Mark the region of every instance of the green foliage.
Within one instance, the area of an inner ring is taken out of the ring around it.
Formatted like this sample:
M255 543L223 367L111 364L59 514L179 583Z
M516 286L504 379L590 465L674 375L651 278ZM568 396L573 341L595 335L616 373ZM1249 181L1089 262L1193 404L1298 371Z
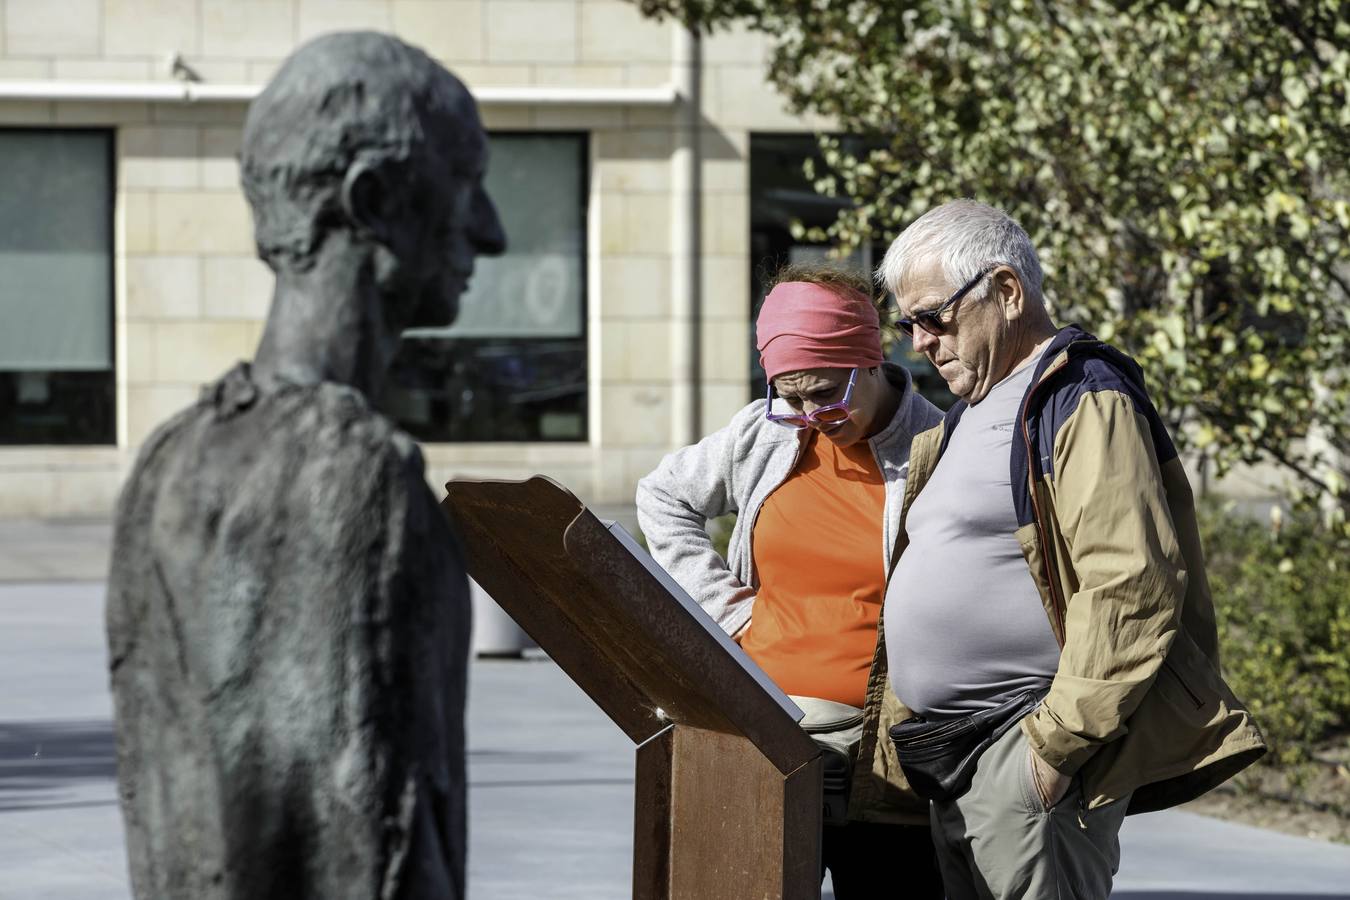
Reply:
M851 153L838 139L821 137L827 170L812 172L817 190L855 201L831 227L813 235L848 249L866 240L891 238L923 212L952 198L971 195L1009 210L1032 234L1047 273L1047 296L1058 319L1080 323L1139 358L1180 443L1208 454L1220 473L1234 463L1274 459L1295 476L1303 494L1350 498L1344 452L1350 449L1350 355L1347 307L1350 277L1350 8L1338 0L999 0L634 0L648 13L711 29L739 22L768 35L773 49L769 77L796 110L823 114L873 149Z
M707 529L712 540L715 551L725 559L728 555L729 544L732 532L737 518L735 514L730 514L711 520L707 524Z
M1310 747L1321 738L1350 728L1350 540L1305 518L1297 518L1279 530L1220 510L1207 510L1202 519L1208 573L1218 615L1224 673L1237 696L1249 705L1272 747L1272 764L1306 763Z

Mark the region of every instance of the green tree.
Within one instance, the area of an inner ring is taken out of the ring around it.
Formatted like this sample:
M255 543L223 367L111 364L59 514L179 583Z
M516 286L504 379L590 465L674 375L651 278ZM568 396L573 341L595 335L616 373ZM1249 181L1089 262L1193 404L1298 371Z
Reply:
M849 250L863 240L891 238L931 206L970 195L1005 208L1029 230L1046 268L1048 300L1060 321L1080 323L1141 359L1156 399L1181 443L1201 451L1222 471L1236 462L1274 460L1295 476L1296 494L1329 498L1345 517L1350 443L1350 248L1350 6L1334 0L1116 0L634 0L646 13L709 31L739 23L767 34L773 50L768 76L793 109L830 116L841 133L865 136L871 151L853 154L829 136L820 137L828 169L811 173L818 191L850 197L854 205L818 236Z

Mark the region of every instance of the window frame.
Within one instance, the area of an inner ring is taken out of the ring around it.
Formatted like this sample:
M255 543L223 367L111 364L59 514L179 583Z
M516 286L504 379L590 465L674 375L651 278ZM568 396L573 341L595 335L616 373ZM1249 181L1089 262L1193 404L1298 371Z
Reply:
M7 124L0 126L0 135L16 133L51 135L87 134L104 136L104 164L107 181L106 227L108 236L107 251L108 320L107 347L109 363L107 370L94 370L106 375L109 409L107 413L107 433L98 440L69 440L57 442L48 441L35 443L6 440L0 429L0 450L42 447L71 448L101 448L118 446L123 407L118 401L121 391L119 358L117 350L118 322L118 254L124 249L118 245L117 213L119 201L118 156L121 129L117 126L80 125L76 126ZM9 374L13 371L0 369L0 373Z
M538 438L522 439L501 437L471 438L458 437L449 439L421 436L402 421L393 419L397 426L414 437L419 443L431 446L488 445L496 444L537 446L551 444L570 446L590 445L594 429L590 308L590 286L592 267L590 256L591 198L593 183L594 135L591 129L571 129L551 130L513 129L487 129L489 151L488 170L492 168L492 142L497 139L561 138L575 140L578 148L578 233L580 237L579 276L580 329L577 335L561 339L548 337L464 338L447 338L451 341L509 341L523 347L534 342L544 343L558 340L577 341L582 349L584 384L581 403L581 424L578 436L565 438Z

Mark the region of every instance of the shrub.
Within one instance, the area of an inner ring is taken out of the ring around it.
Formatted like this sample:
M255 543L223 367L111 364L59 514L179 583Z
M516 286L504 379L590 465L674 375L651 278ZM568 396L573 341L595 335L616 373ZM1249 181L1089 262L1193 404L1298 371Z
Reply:
M1270 763L1290 765L1307 761L1315 743L1350 726L1350 539L1322 528L1312 517L1274 518L1269 526L1234 513L1231 509L1206 508L1202 513L1201 524L1208 562L1207 569L1218 617L1223 670L1232 688L1254 713L1271 747Z
M1320 527L1314 516L1302 515L1283 520L1280 526L1261 523L1224 506L1203 506L1200 519L1209 579L1217 614L1224 675L1237 696L1250 708L1271 747L1268 764L1294 766L1308 761L1317 742L1350 731L1350 536ZM725 556L735 516L726 516L707 523L717 551Z

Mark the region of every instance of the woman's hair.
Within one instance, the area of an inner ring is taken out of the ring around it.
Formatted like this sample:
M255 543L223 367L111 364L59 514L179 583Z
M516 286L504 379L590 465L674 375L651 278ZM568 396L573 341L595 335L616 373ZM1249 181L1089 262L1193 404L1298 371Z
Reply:
M874 306L878 306L878 298L874 296L872 283L866 274L828 263L812 262L810 263L789 263L778 269L767 281L765 288L765 295L779 284L790 282L806 282L820 285L842 295L851 294L859 294L869 299Z
M886 350L894 341L893 310L887 309L885 295L878 295L867 273L847 268L838 264L825 261L784 264L771 275L761 277L764 287L761 303L780 285L797 282L806 283L823 287L841 299L841 307L854 309L862 317L859 300L869 303L875 315L874 327L880 327L878 350L883 358ZM764 337L760 321L763 310L756 310L757 342Z
M900 336L895 324L898 312L894 304L888 302L888 294L878 291L869 274L827 262L807 262L803 263L789 263L782 266L766 279L764 297L778 284L795 281L818 284L834 291L841 296L851 294L860 295L867 298L878 312L883 353L887 353Z

